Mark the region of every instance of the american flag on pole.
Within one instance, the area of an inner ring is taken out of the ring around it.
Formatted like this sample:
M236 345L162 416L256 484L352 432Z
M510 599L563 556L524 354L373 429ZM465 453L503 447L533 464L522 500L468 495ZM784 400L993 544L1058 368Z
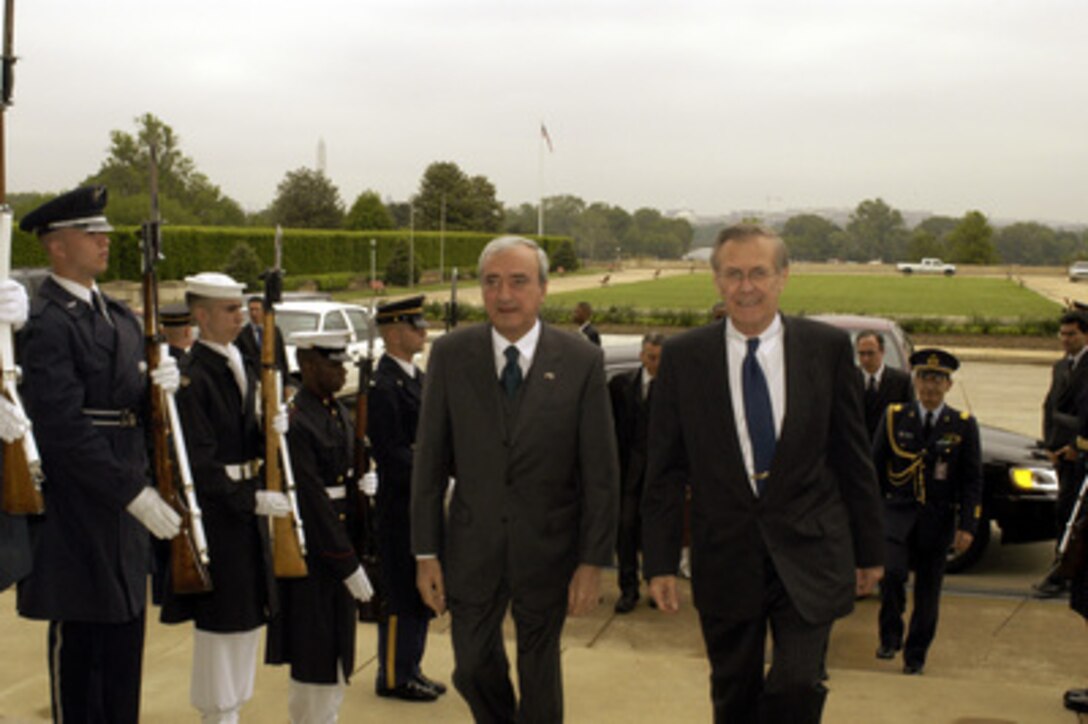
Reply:
M546 127L542 121L540 127L541 136L543 140L546 144L549 152L554 152L554 150L550 136Z

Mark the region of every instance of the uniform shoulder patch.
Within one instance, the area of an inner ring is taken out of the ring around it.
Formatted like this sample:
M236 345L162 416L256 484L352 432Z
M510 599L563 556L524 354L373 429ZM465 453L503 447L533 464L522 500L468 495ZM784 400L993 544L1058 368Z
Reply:
M894 412L900 412L903 408L903 403L892 403L888 405L889 409Z
M971 418L971 414L969 412L965 411L961 411L960 416L962 420L967 420Z

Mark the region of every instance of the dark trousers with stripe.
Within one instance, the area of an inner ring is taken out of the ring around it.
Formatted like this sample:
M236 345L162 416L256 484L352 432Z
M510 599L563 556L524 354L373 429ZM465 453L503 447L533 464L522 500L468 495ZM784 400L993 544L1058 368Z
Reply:
M406 682L414 676L420 673L420 663L423 657L429 623L428 619L402 614L390 614L378 626L378 686L384 689L391 689Z
M48 651L53 721L58 723L135 724L139 719L145 616L142 612L136 619L122 623L102 623L59 621L50 621L48 635Z

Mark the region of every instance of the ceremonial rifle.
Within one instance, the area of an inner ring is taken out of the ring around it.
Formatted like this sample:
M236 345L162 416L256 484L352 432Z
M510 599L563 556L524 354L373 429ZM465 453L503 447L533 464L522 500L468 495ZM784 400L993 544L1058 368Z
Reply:
M265 484L267 490L286 493L290 503L290 514L285 517L273 517L272 522L272 546L274 575L280 578L301 578L307 575L305 536L298 506L294 476L286 437L274 429L273 420L279 411L283 400L283 381L276 363L276 341L275 306L282 298L282 229L277 226L275 240L275 265L263 275L265 286L263 305L264 317L262 329L261 360L261 388L265 441Z
M172 590L179 595L212 591L212 583L208 569L209 557L201 510L197 499L174 394L163 391L153 385L148 397L148 419L151 436L153 470L159 494L182 518L180 532L170 541ZM150 219L142 225L142 294L146 360L149 370L155 370L169 350L160 332L156 265L161 256L161 222L158 193L157 149L153 142L149 147L150 187ZM171 442L174 456L171 460Z
M369 601L359 604L359 618L363 621L379 621L384 611L385 598L379 584L381 562L377 552L375 521L375 500L360 490L357 499L357 526L355 544L356 552L374 587L374 594ZM368 323L367 346L366 355L358 359L358 384L355 411L354 469L360 478L368 469L370 459L367 435L368 423L368 393L373 373L376 317L376 303L372 301L370 318Z
M36 442L32 430L28 428L21 438L3 445L3 478L0 493L0 509L9 514L40 514L44 512L44 501L41 490L44 477ZM0 280L9 278L11 257L13 214L6 201L4 117L6 109L11 104L13 85L13 67L16 59L13 53L14 0L6 0L2 64L2 82L0 114ZM4 394L25 417L25 412L17 390L17 370L14 354L14 331L10 324L0 324L0 394Z

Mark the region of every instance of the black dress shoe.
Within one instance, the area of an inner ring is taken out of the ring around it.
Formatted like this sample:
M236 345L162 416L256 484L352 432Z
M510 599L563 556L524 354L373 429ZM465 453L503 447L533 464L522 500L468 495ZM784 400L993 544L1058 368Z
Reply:
M875 654L877 659L888 660L893 659L901 647L895 646L889 646L881 644Z
M1065 692L1063 698L1064 707L1077 712L1088 713L1088 689L1072 689Z
M638 598L637 594L635 595L624 594L615 602L614 610L616 613L625 614L633 611L636 606Z
M924 664L906 663L903 668L903 673L907 675L921 675L924 670Z
M428 702L435 701L439 695L435 690L414 679L409 680L392 688L377 686L376 691L378 696L416 702Z
M1062 579L1056 579L1048 578L1032 586L1033 594L1036 598L1044 599L1055 598L1067 594L1070 589L1070 582Z
M447 691L446 685L440 682L433 680L426 676L421 672L417 672L413 678L418 682L434 691L439 695L444 695Z

